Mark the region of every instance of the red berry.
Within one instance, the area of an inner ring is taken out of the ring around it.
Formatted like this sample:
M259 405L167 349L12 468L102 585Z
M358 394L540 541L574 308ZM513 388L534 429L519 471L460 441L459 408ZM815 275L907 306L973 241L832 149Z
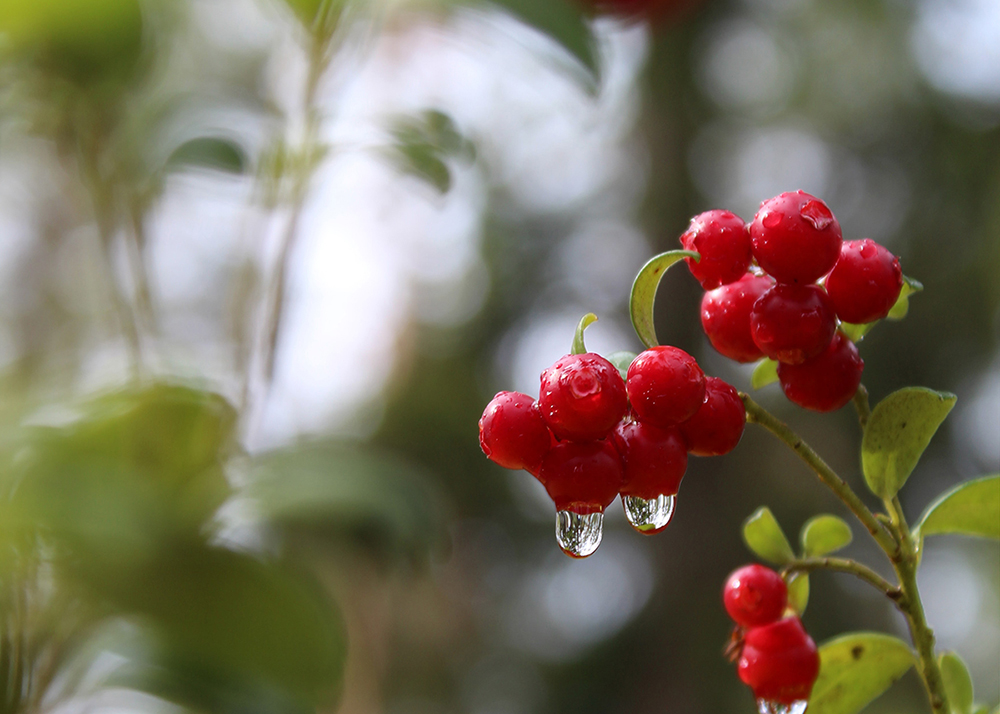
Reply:
M691 272L705 290L711 290L735 281L744 275L752 262L751 241L745 222L738 216L728 211L712 210L693 217L687 230L679 239L684 249L700 253L700 263L691 258L684 258Z
M583 514L603 511L614 499L618 493L623 479L623 467L621 458L610 439L587 442L561 442L552 447L542 462L540 478L558 510L568 510Z
M663 428L674 426L692 417L703 402L705 391L705 380L703 372L692 356L680 349L672 346L657 346L640 353L628 368L626 386L630 403L639 420Z
M724 587L723 598L725 608L732 619L739 625L745 628L762 626L776 621L780 619L787 605L787 585L779 574L767 567L757 564L751 564L738 569L730 575Z
M836 315L831 301L822 288L814 285L798 285L778 284L762 295L753 306L750 318L751 333L755 343L765 355L780 362L798 364L823 352L830 343L837 326Z
M828 207L820 200L802 191L784 193L763 202L749 227L754 257L762 268L779 282L805 284L813 283L831 270L839 257L842 236L839 224Z
M704 401L695 415L680 425L679 429L685 440L689 452L698 456L717 456L726 454L736 447L740 440L746 423L746 415L745 406L736 389L721 379L713 377L706 377L706 392Z
M903 284L903 278L898 259L885 248L869 239L842 243L839 260L825 281L826 289L840 319L846 322L859 324L871 322L885 317L896 302Z
M823 353L799 365L778 364L777 372L782 389L789 400L802 407L821 412L829 412L840 408L849 402L858 389L864 364L853 342L839 331Z
M754 343L750 328L750 314L755 301L775 283L767 276L758 276L748 273L737 281L708 292L703 297L701 305L701 320L704 331L715 349L728 358L744 363L757 361L764 356L759 347Z
M542 373L540 395L538 402L542 417L555 435L562 440L589 441L606 437L625 413L628 405L624 383L617 368L602 357L594 353L567 355L556 362Z
M751 687L756 698L772 702L787 704L808 699L819 672L820 658L815 644L803 628L798 617L790 617L767 625L752 628L746 633L742 652L738 665L738 675L743 682Z
M657 23L664 22L674 19L698 4L702 0L582 0L582 4L589 6L591 10L597 13L611 15L624 18L645 18Z
M640 422L625 420L615 428L614 441L624 461L624 480L619 492L624 496L635 496L649 501L661 495L675 495L687 466L687 449L681 434L676 428L664 429Z
M540 413L536 403L530 396L516 392L500 391L486 407L479 423L479 438L482 451L492 461L505 468L514 469L524 469L537 476L542 460L551 447L553 438Z

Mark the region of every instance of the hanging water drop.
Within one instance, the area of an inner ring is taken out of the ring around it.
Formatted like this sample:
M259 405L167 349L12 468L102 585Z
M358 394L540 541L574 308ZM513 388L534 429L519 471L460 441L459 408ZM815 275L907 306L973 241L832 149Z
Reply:
M789 703L767 700L762 698L757 700L758 710L759 714L804 714L808 705L808 700L800 700Z
M568 555L575 558L584 558L594 553L602 541L602 532L603 514L599 512L580 514L570 511L562 510L557 512L556 521L556 540L561 549Z
M645 499L635 496L624 496L622 500L626 516L631 525L639 532L650 536L661 531L669 524L673 516L675 508L675 495L660 495L652 499Z

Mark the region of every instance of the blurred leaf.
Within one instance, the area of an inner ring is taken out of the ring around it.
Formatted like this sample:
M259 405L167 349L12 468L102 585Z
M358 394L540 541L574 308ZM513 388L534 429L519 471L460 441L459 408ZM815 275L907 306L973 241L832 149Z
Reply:
M801 542L804 554L810 557L816 557L826 555L846 546L851 542L853 536L849 525L842 519L833 515L820 515L810 519L803 527L801 531Z
M865 480L872 492L884 499L892 499L905 483L937 429L954 406L957 398L953 394L917 387L908 387L890 394L875 407L865 429L862 444L862 464Z
M965 663L957 653L948 651L938 655L938 663L952 714L972 714L974 699L973 684L971 676Z
M761 507L756 511L743 523L743 538L749 549L766 561L779 565L793 561L795 556L788 540L770 510L766 507Z
M584 340L584 332L586 328L598 320L597 316L592 313L587 313L580 321L576 329L575 335L572 344L571 353L577 355L586 353L587 351Z
M627 380L627 372L629 367L637 356L635 353L627 351L618 351L607 356L607 358L618 370L621 375L623 380Z
M900 320L904 318L908 312L908 302L911 295L924 289L920 282L910 277L904 276L904 282L899 296L896 302L887 315L888 319L896 320Z
M949 533L1000 539L1000 474L995 474L961 484L947 492L929 506L914 529L921 538L927 535Z
M666 271L674 264L686 257L701 259L697 253L684 250L673 250L658 255L649 260L640 270L635 279L631 290L629 308L633 326L639 338L648 349L659 344L656 338L654 320L654 302L659 283Z
M766 358L757 363L751 375L751 387L756 390L778 381L777 369L778 363L774 360Z
M796 572L791 575L787 581L788 593L788 605L793 609L801 616L806 610L809 598L810 590L810 585L808 573L802 572Z
M426 180L443 194L450 189L452 178L446 159L455 158L468 162L474 159L475 151L471 142L461 135L450 116L438 110L429 109L416 116L400 116L393 119L389 128L395 143L385 151L400 170Z
M877 633L857 632L842 636L823 644L819 649L821 664L820 672L809 701L808 714L855 714L884 692L916 663L916 658L909 647L897 638Z
M246 172L246 157L241 146L232 141L217 137L201 137L187 141L174 150L167 162L168 169L175 169L186 166L191 166L217 170L229 173L240 174Z
M861 324L855 324L842 322L839 326L839 330L845 334L852 342L857 343L861 342L864 337L878 322L877 320L872 322Z

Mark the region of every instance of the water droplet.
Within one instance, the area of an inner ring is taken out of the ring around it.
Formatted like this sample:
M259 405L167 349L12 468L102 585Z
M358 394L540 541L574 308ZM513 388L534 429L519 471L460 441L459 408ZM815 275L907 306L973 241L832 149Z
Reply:
M782 223L782 214L779 212L775 212L771 211L763 216L762 221L763 226L767 228L774 228Z
M804 714L808 705L808 700L800 700L789 703L785 703L763 699L757 699L757 705L759 714Z
M828 207L820 201L816 200L812 200L805 204L801 210L800 215L814 226L818 230L822 230L828 227L833 221L833 216Z
M626 516L631 525L640 533L651 535L662 531L669 523L673 516L675 508L675 495L660 495L652 499L645 499L634 496L623 496L622 500Z
M602 541L602 532L603 514L599 512L584 514L580 514L570 511L562 510L557 512L556 521L556 540L562 550L568 555L575 558L584 558L594 553Z

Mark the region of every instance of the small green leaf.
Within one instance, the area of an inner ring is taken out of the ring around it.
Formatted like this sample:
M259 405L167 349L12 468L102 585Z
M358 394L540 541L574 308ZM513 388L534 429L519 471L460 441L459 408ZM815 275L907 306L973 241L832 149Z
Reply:
M618 370L621 375L623 380L627 379L627 371L632 362L636 359L637 355L635 353L627 351L618 351L607 356L607 358Z
M778 381L777 368L778 362L769 358L765 358L756 365L751 376L751 387L756 390Z
M810 587L808 574L804 572L796 572L791 575L787 581L788 595L788 605L793 609L801 616L805 611L808 603L810 591Z
M988 706L982 705L974 708L973 714L989 714Z
M884 692L916 663L915 655L905 643L894 637L877 633L857 632L842 636L823 644L819 649L821 664L820 672L812 692L807 711L811 714L855 714Z
M923 290L923 285L918 281L910 277L904 276L904 282L899 296L896 302L887 315L888 319L896 320L900 320L904 318L908 311L908 303L910 295Z
M584 332L586 328L598 320L597 316L591 312L583 316L578 324L572 344L571 354L576 355L588 353L584 341Z
M972 678L965 663L957 653L948 651L939 655L938 662L952 714L972 714L974 698Z
M245 172L247 161L242 147L230 140L217 137L201 137L187 141L174 150L167 161L168 169L174 169L191 166L221 171L226 173L241 174Z
M961 484L943 495L928 507L915 529L921 537L932 534L950 533L1000 539L1000 474L995 474Z
M800 538L805 555L811 557L818 557L831 553L844 547L850 543L853 537L849 525L842 519L833 515L819 515L809 520L802 528Z
M650 348L659 344L655 332L653 307L658 285L668 268L687 256L700 261L700 255L694 252L683 250L673 250L658 255L648 261L640 270L633 283L629 306L632 323L637 335L646 347Z
M758 509L746 520L743 526L743 537L749 549L764 560L778 565L782 565L794 559L794 553L788 540L770 510L766 506Z
M863 324L841 323L839 327L840 331L844 333L852 342L857 343L861 342L866 334L879 322L877 320L872 322Z
M918 387L908 387L892 393L874 408L864 433L862 444L862 466L866 482L873 493L884 499L891 499L905 483L934 434L953 407L957 399L955 395Z

